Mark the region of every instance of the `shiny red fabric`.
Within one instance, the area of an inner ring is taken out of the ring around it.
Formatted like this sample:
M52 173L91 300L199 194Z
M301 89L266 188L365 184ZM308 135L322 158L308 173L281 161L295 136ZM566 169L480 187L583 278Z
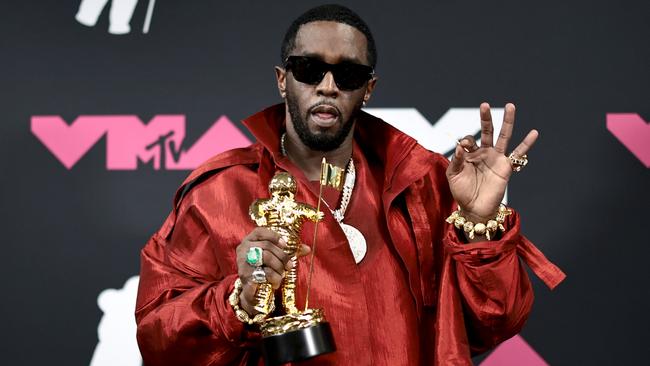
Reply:
M319 365L468 365L472 354L484 351L519 332L529 313L533 299L532 288L519 257L552 289L565 275L519 233L517 214L509 216L507 233L498 241L464 244L444 218L451 213L453 204L445 174L447 159L422 148L411 138L378 119L364 113L357 120L353 152L359 179L344 221L360 229L368 240L369 251L363 262L355 264L346 239L333 217L328 214L318 229L318 244L310 306L323 308L332 327L338 349L335 353L312 359L300 364ZM146 365L226 365L264 364L256 355L259 335L253 327L245 326L237 320L227 300L236 276L235 248L255 224L248 218L248 207L254 199L268 196L266 185L277 169L290 172L298 181L298 201L316 205L318 192L299 170L279 152L279 140L283 125L285 110L283 104L269 108L243 121L259 141L249 147L230 151L216 156L191 173L176 194L172 211L160 230L153 235L142 251L141 274L136 310L138 344ZM299 289L305 288L309 258L302 258L299 269ZM302 234L304 242L311 243L314 225L306 225ZM298 293L298 304L304 303L304 290ZM329 198L330 205L337 197Z

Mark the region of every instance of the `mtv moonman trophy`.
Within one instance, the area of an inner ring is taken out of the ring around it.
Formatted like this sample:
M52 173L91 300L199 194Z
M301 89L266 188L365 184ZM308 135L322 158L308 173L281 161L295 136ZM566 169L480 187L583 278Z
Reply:
M277 365L306 359L335 351L336 349L331 329L322 309L308 309L308 300L316 244L317 224L314 230L314 242L312 246L310 270L304 311L297 310L296 301L297 265L297 251L300 244L299 236L303 223L307 220L317 223L324 217L320 209L320 201L323 185L329 185L341 190L343 170L329 164L323 159L321 170L321 181L318 208L295 201L297 185L294 177L285 172L276 173L269 184L270 198L257 200L251 204L249 211L251 217L258 226L267 228L279 234L287 242L287 247L284 251L296 265L286 273L281 285L282 305L285 314L267 319L261 325L263 355L267 365ZM265 314L271 313L275 300L272 287L268 282L258 286L255 299L255 310Z

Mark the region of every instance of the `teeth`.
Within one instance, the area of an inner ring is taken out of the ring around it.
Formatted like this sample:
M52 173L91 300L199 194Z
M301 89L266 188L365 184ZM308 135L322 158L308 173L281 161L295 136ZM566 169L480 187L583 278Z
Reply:
M318 107L312 112L315 114L325 115L338 116L338 112L333 108L329 107Z

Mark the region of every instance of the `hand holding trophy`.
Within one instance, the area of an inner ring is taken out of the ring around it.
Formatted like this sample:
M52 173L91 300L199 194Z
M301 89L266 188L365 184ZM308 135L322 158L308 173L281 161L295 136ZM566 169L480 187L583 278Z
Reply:
M297 263L297 252L300 245L300 233L303 223L308 220L317 223L322 220L323 214L320 210L320 201L323 185L333 182L332 186L339 189L343 170L326 163L323 158L321 173L321 190L318 207L314 208L308 204L295 202L297 184L294 177L285 172L276 173L269 184L270 198L257 200L252 203L249 210L250 217L260 227L265 227L280 235L287 245L284 250L294 264L287 272L281 284L282 312L285 314L263 320L260 327L262 335L262 351L267 365L277 365L302 360L326 353L332 352L336 349L331 329L326 320L322 309L308 309L309 286L307 292L305 309L301 311L296 307ZM268 315L275 309L273 287L264 280L263 268L259 267L253 273L254 280L259 283L255 297L255 309L262 314ZM315 247L312 247L312 270L315 251ZM317 227L315 227L314 244L316 236Z

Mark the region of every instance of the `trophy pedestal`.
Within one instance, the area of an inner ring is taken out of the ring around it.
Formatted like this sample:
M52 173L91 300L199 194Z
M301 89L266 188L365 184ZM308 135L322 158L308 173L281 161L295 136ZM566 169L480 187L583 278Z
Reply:
M303 360L323 354L332 352L336 350L332 333L329 323L325 322L310 327L267 337L262 339L262 350L264 359L267 366L281 365L290 362L294 362Z
M263 357L267 366L274 366L303 360L323 354L334 352L336 348L330 325L324 319L319 309L309 309L303 313L291 314L269 319L262 327L262 349Z

